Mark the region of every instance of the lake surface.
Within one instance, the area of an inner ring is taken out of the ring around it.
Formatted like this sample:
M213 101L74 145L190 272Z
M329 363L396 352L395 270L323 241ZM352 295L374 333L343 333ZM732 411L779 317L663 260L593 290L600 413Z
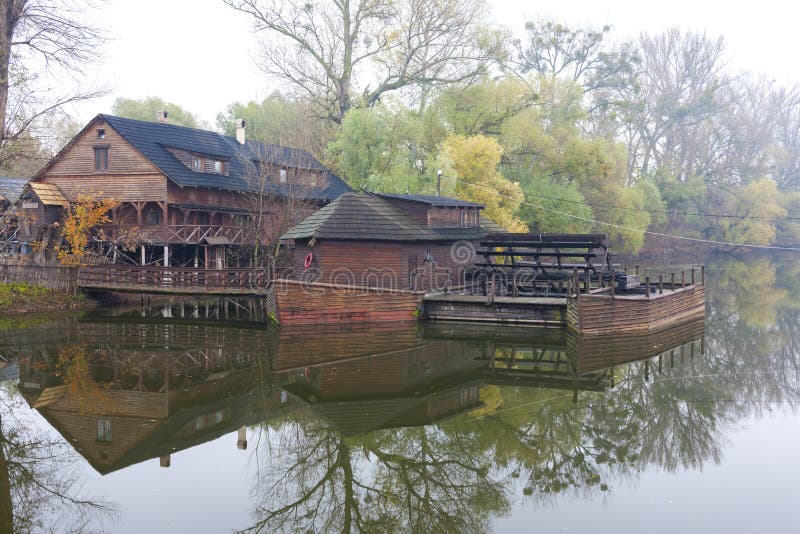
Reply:
M0 518L7 521L9 497L17 531L140 532L632 532L795 532L800 491L800 419L797 408L800 397L800 263L793 257L779 259L754 256L715 262L708 266L708 310L705 322L684 324L652 335L583 337L561 331L439 323L286 329L240 320L206 320L207 310L164 308L105 310L77 317L5 319L0 330L0 411L4 447L0 465Z

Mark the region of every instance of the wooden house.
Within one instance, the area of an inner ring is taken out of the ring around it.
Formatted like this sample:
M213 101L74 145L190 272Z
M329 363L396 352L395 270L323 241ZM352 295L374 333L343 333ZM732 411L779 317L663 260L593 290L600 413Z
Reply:
M111 223L99 234L100 245L119 261L126 257L132 263L224 268L247 245L274 240L287 228L350 189L342 180L304 150L246 140L244 121L240 121L236 137L174 125L164 122L147 122L100 114L90 121L32 180L32 184L45 184L57 188L70 203L84 196L113 199L120 204L110 212Z
M293 249L293 266L292 277L309 281L397 289L428 290L463 284L465 270L471 266L479 241L490 233L503 231L498 225L481 215L484 205L445 197L403 194L385 194L361 192L344 194L282 236L282 242Z
M24 188L28 181L29 180L24 178L4 177L0 177L0 212L5 210L16 202L22 193Z
M18 201L28 181L28 179L8 177L0 177L0 251L5 252L19 252L19 247L17 217L15 210L11 209Z

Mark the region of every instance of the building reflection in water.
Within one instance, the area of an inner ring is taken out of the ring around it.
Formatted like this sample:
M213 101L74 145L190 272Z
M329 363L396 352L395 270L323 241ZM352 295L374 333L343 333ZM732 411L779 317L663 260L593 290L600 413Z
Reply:
M615 385L615 367L646 359L648 373L675 363L675 358L692 358L703 351L703 322L657 333L622 337L587 337L552 329L504 328L454 324L409 324L289 329L242 323L225 325L179 320L168 322L120 317L96 317L15 338L16 349L5 351L19 353L19 388L25 399L103 475L157 457L163 467L170 467L170 454L237 431L236 447L247 449L246 428L310 407L328 428L348 437L377 430L427 425L456 415L485 408L481 393L488 385L568 391L576 403L579 391L601 392Z

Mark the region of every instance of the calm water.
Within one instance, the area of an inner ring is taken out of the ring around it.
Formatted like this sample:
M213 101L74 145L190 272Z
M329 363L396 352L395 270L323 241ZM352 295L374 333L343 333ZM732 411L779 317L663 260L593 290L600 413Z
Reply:
M16 528L21 531L202 532L256 531L321 532L797 532L797 504L800 500L800 420L796 408L800 399L800 261L750 257L709 266L707 319L649 336L584 338L558 331L438 324L280 330L246 322L205 320L215 309L110 310L78 318L36 319L0 324L0 393L3 453L0 464L0 517L8 518L9 493Z

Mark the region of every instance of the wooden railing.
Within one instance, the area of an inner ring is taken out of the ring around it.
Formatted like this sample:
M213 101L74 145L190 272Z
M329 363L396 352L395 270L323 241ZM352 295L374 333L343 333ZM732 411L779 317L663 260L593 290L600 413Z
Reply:
M271 279L270 270L261 268L213 269L170 267L158 267L115 265L98 265L80 269L78 284L81 288L164 293L217 294L262 294L269 286Z
M120 225L106 224L98 228L114 242L121 235L133 235L153 243L182 244L200 244L209 238L226 238L230 244L253 244L258 234L258 229L252 227L215 225L151 225Z

